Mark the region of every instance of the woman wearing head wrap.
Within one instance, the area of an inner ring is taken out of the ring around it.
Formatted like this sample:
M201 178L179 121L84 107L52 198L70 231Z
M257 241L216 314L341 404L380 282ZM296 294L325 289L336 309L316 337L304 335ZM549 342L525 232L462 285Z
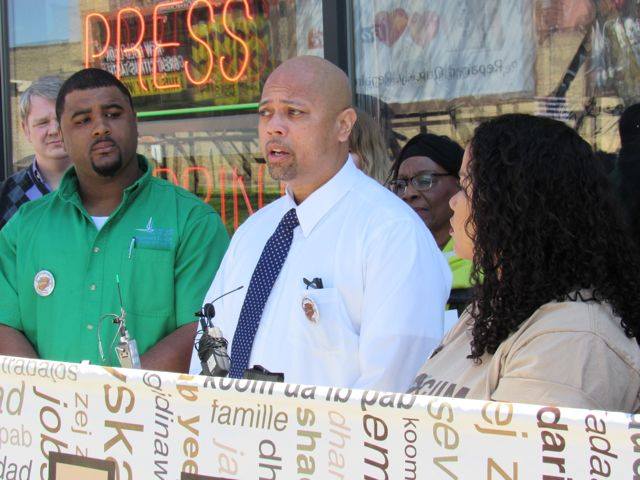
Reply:
M453 241L450 235L450 226L449 221L453 212L449 206L449 199L459 191L458 175L464 151L459 145L448 137L425 133L417 135L409 140L400 153L392 168L393 179L390 183L390 188L410 206L414 209L430 230L440 248L447 259L453 274L452 292L448 303L450 307L462 311L470 299L469 280L472 263L455 255Z
M640 409L640 278L640 259L627 234L611 187L589 144L564 123L546 118L511 113L480 124L466 150L460 174L461 190L450 201L454 214L450 220L457 254L474 261L472 281L475 285L473 302L418 373L410 392L476 399L631 412ZM448 385L446 389L434 391L434 385ZM477 282L482 271L482 284Z

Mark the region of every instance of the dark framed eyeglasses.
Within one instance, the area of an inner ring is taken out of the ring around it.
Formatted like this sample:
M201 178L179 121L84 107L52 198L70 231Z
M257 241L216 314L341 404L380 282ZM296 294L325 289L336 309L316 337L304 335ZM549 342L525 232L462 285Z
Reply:
M404 194L409 184L411 184L415 190L422 192L427 191L432 188L437 181L437 177L444 177L451 176L456 177L456 175L448 173L432 173L424 172L407 179L401 178L389 181L388 186L394 193L400 196Z

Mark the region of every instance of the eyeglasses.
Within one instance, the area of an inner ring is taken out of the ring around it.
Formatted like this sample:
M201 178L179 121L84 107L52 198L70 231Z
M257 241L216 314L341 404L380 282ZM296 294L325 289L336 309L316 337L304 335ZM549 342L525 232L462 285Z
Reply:
M411 184L415 190L422 192L426 191L432 188L437 181L437 177L456 176L456 175L448 173L420 173L408 179L402 178L392 180L388 183L389 189L399 196L402 196L405 192L409 184Z

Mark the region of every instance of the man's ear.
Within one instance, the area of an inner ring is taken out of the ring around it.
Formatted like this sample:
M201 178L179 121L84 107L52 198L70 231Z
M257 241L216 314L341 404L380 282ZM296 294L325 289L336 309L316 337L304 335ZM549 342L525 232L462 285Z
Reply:
M348 142L351 131L357 119L357 115L354 109L349 107L344 110L338 114L337 120L338 128L338 138L341 143Z
M27 139L30 140L29 135L29 129L26 120L21 120L21 127L22 131Z

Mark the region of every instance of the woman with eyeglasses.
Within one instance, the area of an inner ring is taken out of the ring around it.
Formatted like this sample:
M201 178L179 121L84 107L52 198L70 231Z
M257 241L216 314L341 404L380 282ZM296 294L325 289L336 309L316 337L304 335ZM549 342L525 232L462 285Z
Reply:
M457 254L473 261L472 282L476 284L482 271L482 283L475 286L474 301L420 370L409 392L502 401L632 412L640 409L640 259L625 229L609 183L591 148L574 130L559 121L513 113L480 124L466 150L460 173L461 190L450 201L454 213L450 224Z
M448 137L425 133L411 138L404 147L392 167L392 179L388 186L417 213L429 229L448 262L453 275L451 295L448 302L449 308L455 309L460 313L467 305L471 296L469 279L472 265L470 261L459 257L455 254L453 242L449 230L452 211L449 205L450 198L459 191L458 174L462 161L464 151L459 145Z

